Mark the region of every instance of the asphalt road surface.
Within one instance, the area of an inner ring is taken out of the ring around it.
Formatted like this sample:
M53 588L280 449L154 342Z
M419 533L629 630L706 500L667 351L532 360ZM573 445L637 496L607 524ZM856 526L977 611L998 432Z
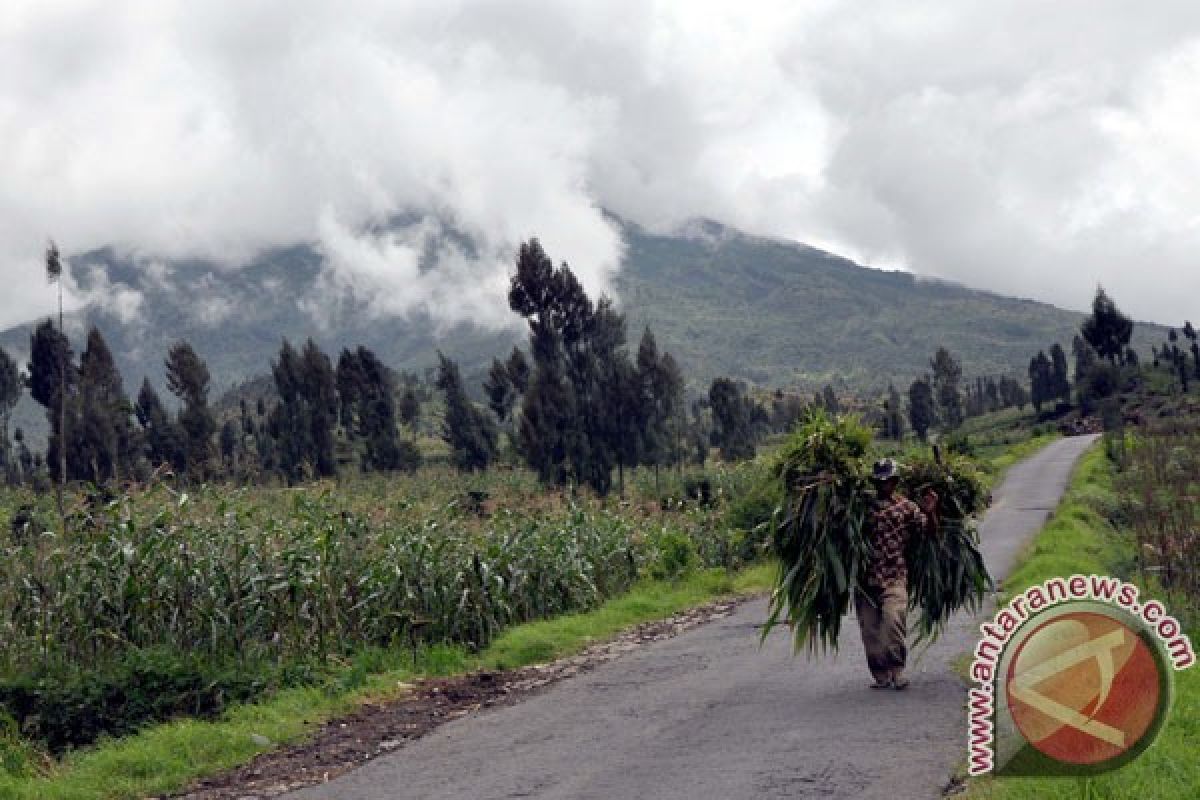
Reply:
M810 660L793 656L785 629L773 634L760 650L758 625L765 618L765 600L743 604L735 614L664 641L648 645L513 706L467 716L329 783L287 795L294 800L345 800L551 798L676 798L692 800L747 798L937 798L965 752L965 689L948 662L974 646L979 620L961 614L932 648L910 652L911 687L905 692L871 690L855 621L846 619L839 655ZM1010 470L981 526L982 545L990 570L999 580L1008 572L1022 545L1037 531L1058 502L1075 461L1096 437L1061 439Z

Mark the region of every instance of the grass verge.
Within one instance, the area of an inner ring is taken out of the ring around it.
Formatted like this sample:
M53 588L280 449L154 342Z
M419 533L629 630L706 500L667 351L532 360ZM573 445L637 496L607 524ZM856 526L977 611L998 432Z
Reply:
M234 767L273 747L301 740L324 721L348 713L362 704L401 696L410 682L427 676L461 673L479 669L512 669L575 654L636 624L660 619L715 599L767 590L773 582L773 564L753 566L733 575L718 569L697 571L675 581L642 581L626 594L608 601L593 611L515 626L504 632L483 652L475 656L458 647L436 647L420 653L414 668L409 654L370 653L347 664L341 681L328 688L287 689L262 702L236 707L215 721L182 720L151 726L134 736L102 742L49 765L41 775L21 775L20 741L0 730L0 800L112 800L142 797L179 790L199 777Z
M1077 780L1058 778L984 778L971 780L966 797L972 800L1074 800L1082 796L1103 800L1176 800L1200 797L1200 761L1195 757L1200 750L1200 668L1175 674L1176 699L1167 724L1157 741L1147 752L1120 770L1093 778L1086 787ZM1101 447L1094 447L1082 457L1061 504L1006 582L1004 603L1020 591L1054 576L1095 573L1115 575L1127 579L1134 555L1132 539L1111 524L1105 512L1116 507L1117 497L1113 488L1114 470ZM1196 634L1194 620L1186 632L1194 639ZM1160 596L1150 587L1142 587L1150 597Z
M1009 468L1016 463L1032 455L1057 439L1061 438L1061 434L1054 432L1035 435L1017 443L992 447L980 447L978 455L988 467L994 485L998 485Z

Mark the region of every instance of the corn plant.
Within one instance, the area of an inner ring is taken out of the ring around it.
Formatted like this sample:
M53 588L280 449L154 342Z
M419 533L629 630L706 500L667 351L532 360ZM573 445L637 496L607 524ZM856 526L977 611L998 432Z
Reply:
M548 499L528 478L517 473L497 483L466 487L500 498L508 507L484 516L461 505L464 485L451 483L449 474L441 487L403 478L398 488L376 480L360 484L319 484L302 490L250 491L201 490L192 495L176 495L161 487L120 498L95 511L66 538L52 531L4 539L0 561L0 671L12 673L58 666L94 668L138 650L161 647L221 659L288 660L346 654L365 647L409 646L419 642L451 641L484 648L507 624L588 609L627 588L656 562L664 524L625 506ZM717 511L691 509L669 527L694 540L702 564L727 564L731 546Z

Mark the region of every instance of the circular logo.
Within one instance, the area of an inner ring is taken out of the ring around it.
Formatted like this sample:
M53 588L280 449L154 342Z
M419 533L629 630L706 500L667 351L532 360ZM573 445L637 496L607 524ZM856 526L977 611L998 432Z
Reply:
M1161 725L1168 701L1163 664L1154 647L1137 631L1116 616L1099 611L1081 610L1059 614L1035 627L1023 640L1008 665L1005 687L1012 720L1027 742L1047 757L1065 764L1099 767L1112 761L1130 759L1150 744Z

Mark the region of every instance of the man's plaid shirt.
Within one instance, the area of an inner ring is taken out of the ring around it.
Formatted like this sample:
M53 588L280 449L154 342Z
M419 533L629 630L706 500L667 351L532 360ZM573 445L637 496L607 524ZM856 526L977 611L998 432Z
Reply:
M907 582L907 568L904 552L911 535L923 532L929 524L926 516L915 503L895 493L889 501L875 500L871 514L872 551L867 571L867 583L872 586L885 587Z

